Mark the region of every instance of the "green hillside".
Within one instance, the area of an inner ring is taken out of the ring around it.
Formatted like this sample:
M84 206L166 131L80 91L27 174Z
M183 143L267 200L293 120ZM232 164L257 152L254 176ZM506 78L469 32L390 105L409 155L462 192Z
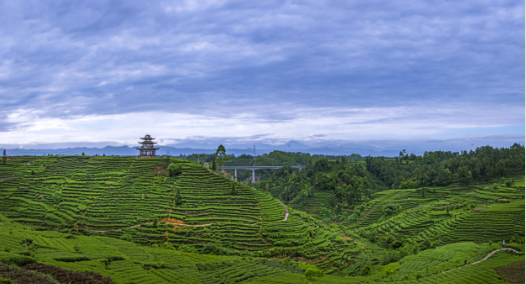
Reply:
M172 163L182 166L182 173L174 177L165 176L168 160L159 158L147 159L131 159L108 157L91 157L71 156L66 157L11 158L0 173L7 178L2 181L2 202L0 208L1 214L34 230L50 230L68 233L119 238L147 246L158 246L168 243L177 247L184 244L198 251L206 250L221 255L264 256L293 256L315 259L328 253L326 248L330 245L340 252L350 248L354 245L345 239L317 241L316 236L324 235L324 224L298 212L291 212L285 223L285 208L268 194L230 180L191 162L171 159ZM177 190L181 193L183 204L176 205ZM7 177L13 174L18 178Z
M381 169L378 176L367 169L368 163L347 163L317 159L302 173L285 168L276 172L266 181L256 184L257 189L233 181L196 163L179 159L151 158L145 159L96 156L59 156L29 157L9 157L0 170L0 262L30 268L29 263L37 262L73 271L90 271L111 278L114 283L367 283L383 282L414 283L501 283L506 279L520 275L516 263L524 262L524 175L510 169L508 178L498 180L494 179L465 183L460 182L456 172L448 184L413 188L387 188ZM502 247L502 239L515 251L495 251ZM0 268L0 281L9 275ZM413 163L406 162L402 167L414 167ZM276 197L282 199L287 208Z

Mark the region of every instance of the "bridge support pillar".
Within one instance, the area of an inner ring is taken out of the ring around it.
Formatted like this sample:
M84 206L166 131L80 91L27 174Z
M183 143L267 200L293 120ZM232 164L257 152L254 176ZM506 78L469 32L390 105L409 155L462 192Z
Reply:
M236 182L237 180L237 168L235 168L235 176L234 174L235 177Z
M253 172L252 175L252 181L254 184L255 180L255 169L253 169L252 172Z

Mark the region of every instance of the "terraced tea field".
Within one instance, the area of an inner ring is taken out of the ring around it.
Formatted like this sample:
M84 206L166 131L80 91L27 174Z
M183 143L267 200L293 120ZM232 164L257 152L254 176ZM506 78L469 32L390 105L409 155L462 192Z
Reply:
M292 213L284 223L286 210L282 204L268 194L246 186L209 171L200 165L186 161L172 159L171 162L182 165L182 173L176 177L154 174L167 168L168 160L159 158L147 159L132 159L108 157L89 157L71 156L67 157L45 157L12 159L9 173L19 177L1 183L6 193L1 198L0 213L35 230L57 230L61 232L122 238L141 245L158 246L167 242L177 247L183 244L188 245L200 251L208 244L213 245L213 250L219 254L257 256L288 256L314 258L326 251L326 244L314 241L315 235L323 231L313 218L304 218ZM175 205L177 190L182 194L183 204ZM343 240L336 245L344 249L353 245ZM40 170L34 174L29 173L35 169ZM154 219L160 221L154 225Z
M422 197L422 189L396 189L377 192L372 198L365 198L353 208L361 215L357 221L318 220L302 211L285 207L267 192L254 189L206 169L200 165L183 160L154 158L144 159L114 157L51 156L10 158L6 166L0 166L0 262L20 266L42 263L66 269L65 273L92 271L117 283L366 283L386 282L407 283L502 283L504 279L518 279L517 264L524 261L524 198L517 186L508 188L484 184L469 186L454 185L426 190ZM317 191L309 201L310 213L335 203L336 193ZM168 163L180 165L183 172L171 177L166 174ZM502 239L517 252L499 251ZM345 209L344 214L352 214L352 209Z

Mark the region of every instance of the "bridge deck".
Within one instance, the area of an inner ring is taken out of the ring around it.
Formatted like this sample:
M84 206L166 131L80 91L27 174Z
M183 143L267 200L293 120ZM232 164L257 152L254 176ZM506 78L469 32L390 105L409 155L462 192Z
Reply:
M248 169L252 170L263 169L278 169L284 167L282 166L223 166L222 169ZM307 166L303 165L299 165L301 166L290 166L293 168L304 168Z

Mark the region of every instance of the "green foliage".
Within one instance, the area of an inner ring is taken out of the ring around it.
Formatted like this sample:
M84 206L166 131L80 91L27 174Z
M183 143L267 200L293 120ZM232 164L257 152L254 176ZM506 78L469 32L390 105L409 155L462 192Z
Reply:
M301 172L283 167L279 174L255 185L260 191L232 181L189 162L177 161L185 172L175 177L155 176L151 174L158 165L166 167L166 159L127 159L116 157L90 157L42 158L31 162L31 166L22 158L13 158L4 170L22 175L43 165L47 169L44 173L0 182L0 211L9 213L9 218L27 225L27 229L16 227L0 214L0 242L13 253L76 269L100 270L122 283L168 283L183 279L197 283L245 282L262 283L301 283L304 279L294 260L307 260L330 274L313 280L320 283L391 281L414 281L419 274L420 281L432 283L457 282L451 275L495 279L490 269L474 265L446 273L440 272L480 260L489 253L488 240L500 241L504 238L523 251L520 241L524 235L524 202L519 188L500 188L499 192L493 192L490 184L481 183L475 177L469 187L459 183L458 172L453 172L453 183L445 187L437 186L435 190L426 189L425 198L421 198L421 189L374 190L381 180L358 163L327 161L327 167L314 168L315 162ZM400 165L402 169L397 175L405 175L404 167L412 167L416 162L431 180L434 174L427 172L425 160L416 159L407 164L396 163L393 159L385 159L386 164ZM326 174L335 185L335 189L319 190L314 181ZM448 245L471 240L485 245L463 245L454 256L447 252L456 250ZM283 200L289 211L287 222L283 206L266 191L291 199ZM319 210L325 223L297 209L309 208L317 216ZM272 258L289 259L289 265L276 264ZM163 226L150 225L154 217L163 219ZM184 204L175 206L178 191L184 198ZM56 204L52 194L61 191L61 200ZM341 275L361 276L357 278L340 278ZM506 255L506 259L517 260L515 255ZM389 263L386 269L379 267L382 263ZM439 250L445 243L448 250Z
M168 242L165 242L161 244L161 247L165 249L174 250L175 248L172 243Z
M304 273L305 277L310 280L314 279L312 278L315 277L322 277L324 275L324 271L319 269L312 268L308 268Z
M385 216L389 216L393 215L397 212L397 208L396 204L392 203L389 203L385 205L384 204L383 213Z
M53 202L57 204L62 201L62 193L61 189L56 190L52 195L52 198Z
M183 244L178 247L178 249L179 251L191 253L198 253L197 249L194 248L194 247L184 244Z
M178 187L176 192L175 199L175 205L177 205L178 206L183 204L184 202L184 200L183 199L179 188Z
M9 265L23 266L27 264L35 262L35 259L31 257L23 255L11 253L5 252L7 253L0 253L0 263L3 263Z
M124 234L119 238L126 241L132 241L133 238L131 234L127 233Z
M171 177L175 177L179 175L183 172L182 165L179 163L171 163L168 167L169 176Z
M213 243L210 242L206 244L201 251L201 253L206 254L215 254L217 252L217 248L216 247Z
M222 167L229 159L228 155L226 154L226 150L224 146L223 145L219 145L214 155L213 162L213 170L216 170L217 168L221 169Z

